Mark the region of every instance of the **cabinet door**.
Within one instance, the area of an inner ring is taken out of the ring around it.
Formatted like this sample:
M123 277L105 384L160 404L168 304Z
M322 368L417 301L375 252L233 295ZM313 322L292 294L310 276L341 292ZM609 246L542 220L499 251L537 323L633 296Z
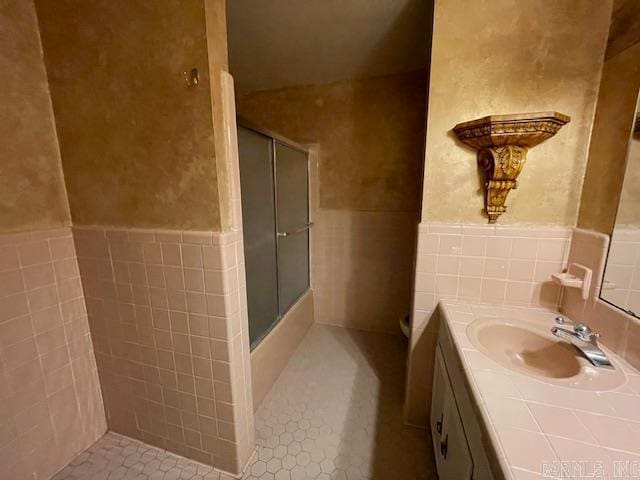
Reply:
M444 459L438 471L440 480L454 480L471 479L473 463L460 417L453 397L446 399L444 414L444 428L442 438L440 442L440 450L436 454Z
M473 464L462 423L439 346L436 351L434 369L434 381L432 393L431 427L432 431L432 438L439 480L467 480L471 479Z
M442 356L439 348L437 347L434 368L434 375L432 393L432 398L430 418L430 426L435 449L436 440L438 443L442 437L442 433L444 417L444 411L445 397L447 394L448 383L442 359Z

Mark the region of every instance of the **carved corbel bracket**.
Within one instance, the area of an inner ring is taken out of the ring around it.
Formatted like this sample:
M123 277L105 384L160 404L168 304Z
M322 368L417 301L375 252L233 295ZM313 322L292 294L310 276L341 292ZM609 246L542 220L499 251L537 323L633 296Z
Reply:
M529 149L551 137L564 125L570 121L570 117L556 112L489 116L456 125L453 130L462 142L478 150L478 162L486 177L485 210L489 218L489 223L496 223L498 217L507 211L505 202L509 192L517 187L517 178L523 168Z
M497 218L506 211L505 201L510 190L517 188L517 183L516 178L522 170L526 159L528 148L511 145L492 147L483 149L478 152L478 163L484 171L486 176L489 180L485 183L486 191L486 198L485 209L489 219L489 223L496 223Z

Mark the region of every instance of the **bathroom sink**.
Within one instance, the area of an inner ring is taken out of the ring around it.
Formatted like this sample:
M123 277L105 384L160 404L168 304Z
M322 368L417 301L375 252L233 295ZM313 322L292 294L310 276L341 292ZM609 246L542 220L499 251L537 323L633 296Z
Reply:
M467 328L467 335L472 344L480 351L505 368L552 383L584 389L601 391L614 389L624 384L627 378L619 367L612 370L595 367L572 345L553 336L550 331L552 324L549 325L503 318L480 318L471 323Z

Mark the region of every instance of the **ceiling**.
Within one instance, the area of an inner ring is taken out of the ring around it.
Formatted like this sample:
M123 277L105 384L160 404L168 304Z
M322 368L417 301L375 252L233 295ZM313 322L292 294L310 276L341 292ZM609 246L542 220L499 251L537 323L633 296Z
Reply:
M428 60L428 45L431 34L431 0L227 0L227 14L230 68L240 93L301 85L322 84L343 80L386 75L425 68Z

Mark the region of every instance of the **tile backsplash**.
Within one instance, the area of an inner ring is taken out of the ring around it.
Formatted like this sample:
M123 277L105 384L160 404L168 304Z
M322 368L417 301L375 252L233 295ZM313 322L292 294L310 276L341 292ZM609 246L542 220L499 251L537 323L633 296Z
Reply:
M520 228L474 225L423 224L419 227L416 267L415 289L413 311L414 329L420 330L441 298L458 298L500 304L528 306L558 306L560 298L560 288L551 282L550 274L562 271L565 266L571 232L570 228Z
M0 466L0 479L49 478L77 454L95 442L106 430L105 417L74 244L70 228L0 235Z
M405 414L407 421L422 426L426 419L426 409L430 396L430 369L437 330L437 320L432 316L440 299L460 299L505 305L559 307L562 289L551 282L550 275L565 269L572 229L567 227L522 227L487 225L422 223L419 227L415 272L415 277Z

